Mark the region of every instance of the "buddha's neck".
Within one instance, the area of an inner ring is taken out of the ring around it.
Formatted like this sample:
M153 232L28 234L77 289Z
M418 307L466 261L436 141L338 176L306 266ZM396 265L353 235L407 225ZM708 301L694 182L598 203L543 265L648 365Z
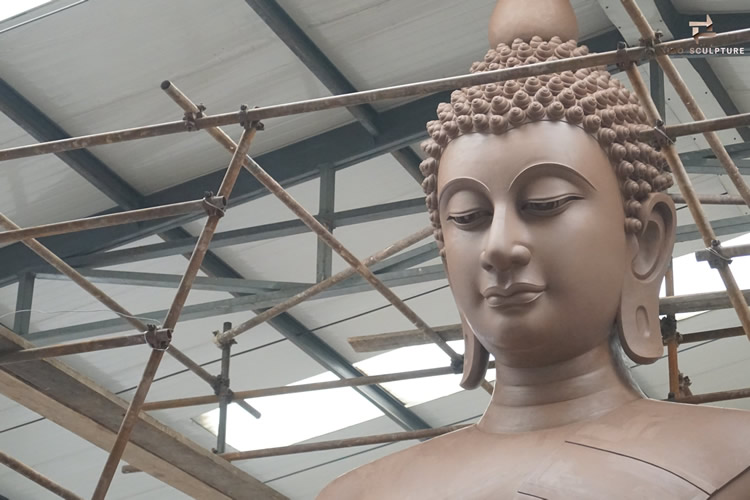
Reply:
M604 342L590 351L575 358L547 366L534 368L517 368L496 363L497 381L490 405L478 424L479 430L492 433L526 432L552 428L592 419L642 397L618 373L608 342Z

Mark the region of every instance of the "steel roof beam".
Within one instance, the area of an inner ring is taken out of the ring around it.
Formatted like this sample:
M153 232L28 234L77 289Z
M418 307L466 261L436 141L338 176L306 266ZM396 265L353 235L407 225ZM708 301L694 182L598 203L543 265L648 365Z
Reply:
M438 103L449 99L449 93L441 93L417 100L390 110L381 115L385 128L382 134L374 138L358 124L349 124L254 158L286 188L318 177L320 165L329 164L338 169L348 167L416 142L426 137L425 122L434 113ZM198 217L189 216L149 223L124 225L90 231L85 234L62 235L41 239L44 244L62 258L66 258L114 248L186 223ZM194 199L204 193L207 186L218 186L223 176L223 170L218 170L145 197L144 207L153 206ZM0 287L16 281L19 271L40 266L44 263L20 243L0 249ZM237 182L230 205L240 204L268 195L267 191L253 176L241 175Z
M60 159L118 205L126 209L132 209L143 208L143 198L136 190L111 169L87 150L76 150L56 154ZM36 140L40 142L52 141L71 137L68 133L2 79L0 79L0 111L6 115Z
M158 258L190 252L197 241L197 237L184 233L182 237L176 237L167 242L151 244L106 252L99 252L67 259L68 263L75 267L100 267ZM305 233L311 231L298 218L285 221L226 231L217 233L211 245L213 249ZM425 213L424 197L353 209L334 213L332 218L334 227L341 227L419 213ZM49 267L39 267L38 272Z
M286 188L316 178L321 165L330 165L339 170L406 147L427 137L425 123L434 116L437 105L450 99L450 92L443 92L415 100L380 114L379 121L383 132L375 138L359 124L349 124L257 157L256 160ZM62 235L41 239L45 245L62 258L67 258L115 248L184 224L197 218L187 216L161 221L119 226L90 231L83 237L77 234ZM143 208L193 199L204 192L206 186L219 185L224 170L218 170L145 197ZM15 281L20 271L36 268L44 263L20 243L0 249L0 288ZM268 194L265 188L251 176L240 176L233 192L232 205L244 203ZM622 37L614 30L585 41L593 51L611 50Z
M277 36L300 60L332 94L344 94L358 91L330 60L276 1L272 0L244 0ZM373 135L378 135L380 131L378 114L372 106L368 104L346 108L358 120L367 131Z
M295 291L288 289L261 295L243 295L235 294L234 298L213 301L185 306L181 318L186 321L218 316L251 310L258 311L274 306L295 295ZM28 336L29 340L44 345L88 338L95 336L123 332L123 325L121 319L104 320L36 332ZM412 269L378 274L378 278L390 287L395 287L434 281L445 278L442 264ZM372 291L371 285L359 277L353 277L316 295L308 300L315 300ZM137 316L145 318L157 318L163 316L164 310L146 312Z
M334 94L344 94L358 91L354 86L312 40L307 35L304 31L275 0L244 0L264 22L287 46L314 75ZM374 107L368 104L346 108L372 136L378 136L381 132L380 117ZM419 169L421 159L406 145L405 147L391 152L396 159L414 179L421 183L423 178Z
M147 199L87 150L78 150L57 154L62 160L110 198L122 208L127 209L141 208L150 204ZM70 137L66 132L5 82L0 79L0 109L39 142L48 141ZM408 430L427 428L427 424L397 400L381 389L362 391L363 395L395 421L404 426ZM312 356L327 368L344 377L360 373L342 357L317 337L306 337L302 344L307 354ZM209 252L206 256L201 268L208 274L220 277L242 278L237 272L215 255ZM277 318L269 324L285 335L289 335L289 324L295 325L297 335L311 332L305 331L302 325L288 314ZM179 227L165 227L163 220L158 227L162 229L160 236L167 240L189 238L191 234ZM7 261L9 267L16 267L16 274L19 270L19 261L11 259ZM218 185L218 181L205 185L195 192L203 193L206 185ZM71 234L72 239L87 240L79 234ZM29 256L30 252L23 248L21 255ZM17 252L22 249L16 244L13 250ZM130 229L137 228L139 224L133 224ZM67 252L60 256L67 257L71 253ZM223 177L223 170L218 173ZM157 205L165 202L157 201ZM60 251L56 248L52 248L56 252Z
M449 93L442 93L416 100L380 114L384 132L375 139L358 124L350 124L260 156L256 158L285 188L317 177L320 165L331 164L337 169L344 168L412 144L426 137L424 123L433 116L438 103L449 99ZM123 245L186 223L196 217L181 217L156 223L133 224L91 231L84 236L76 234L57 236L43 239L44 244L63 258L85 255ZM193 199L205 191L205 186L218 185L224 171L216 171L145 197L144 207ZM19 243L0 249L0 287L15 282L20 271L38 268L43 262ZM232 204L239 204L267 195L266 191L252 176L241 176L235 189ZM593 51L610 50L622 36L615 30L585 41ZM710 156L710 152L692 152L693 157Z

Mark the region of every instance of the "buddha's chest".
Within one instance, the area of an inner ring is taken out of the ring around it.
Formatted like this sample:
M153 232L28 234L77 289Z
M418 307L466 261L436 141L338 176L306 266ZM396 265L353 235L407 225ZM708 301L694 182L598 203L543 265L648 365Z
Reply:
M471 464L456 464L448 457L440 463L431 463L431 472L424 471L420 474L402 476L372 498L480 500L497 499L527 500L532 499L559 500L612 500L653 499L701 500L709 497L708 493L675 472L633 457L576 443L570 439L556 442L534 443L534 446L524 446L523 442L508 442L500 459L496 443L475 444ZM420 475L422 479L414 481Z

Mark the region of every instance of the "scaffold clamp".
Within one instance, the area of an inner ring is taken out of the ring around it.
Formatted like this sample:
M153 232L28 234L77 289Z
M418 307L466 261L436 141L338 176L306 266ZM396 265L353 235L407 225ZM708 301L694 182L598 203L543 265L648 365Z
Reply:
M712 240L710 247L706 249L707 255L706 260L711 268L716 269L726 268L732 261L732 259L725 256L722 252L721 242L718 240Z
M652 129L652 136L653 144L656 150L660 151L662 147L669 145L674 145L675 141L667 134L665 124L662 119L658 119Z
M248 106L243 104L240 108L240 124L243 128L248 129L254 128L255 130L262 131L265 127L263 123L259 120L251 120L247 117L248 113Z
M155 350L162 351L166 351L171 343L173 331L170 329L160 328L153 324L149 324L144 335L147 344Z
M204 111L206 110L206 106L202 103L197 106L198 111L186 111L184 114L183 119L185 122L187 130L190 131L198 130L198 126L196 120L204 117Z
M219 196L214 196L213 192L208 191L204 193L204 197L202 202L203 208L207 215L221 218L225 215L226 205L226 198Z

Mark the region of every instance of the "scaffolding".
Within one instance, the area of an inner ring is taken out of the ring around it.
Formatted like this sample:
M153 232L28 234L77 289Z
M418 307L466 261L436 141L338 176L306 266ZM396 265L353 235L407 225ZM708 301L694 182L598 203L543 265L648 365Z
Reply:
M263 128L263 119L365 104L382 100L426 95L455 88L492 83L588 67L616 64L625 70L654 128L641 138L659 142L682 194L672 196L675 201L687 204L707 249L695 254L718 271L726 287L726 293L675 297L672 271L666 275L667 297L661 300L660 312L668 316L662 327L669 360L669 400L693 404L749 397L750 388L692 396L681 396L676 348L681 344L750 334L749 292L740 290L729 267L731 257L750 254L748 246L722 247L703 210L702 204L750 204L750 190L715 131L750 125L750 113L707 120L668 56L696 46L694 38L661 43L634 0L621 0L643 39L639 47L620 46L612 51L535 64L254 109L243 106L236 112L209 116L171 82L165 81L160 88L185 112L182 120L0 150L0 161L61 152L164 135L205 130L232 155L217 194L209 193L199 200L27 228L22 228L0 213L0 223L7 231L0 233L0 244L19 241L137 330L134 334L0 353L0 365L145 344L151 349L140 382L125 414L92 498L102 500L106 495L140 412L207 404L220 404L220 419L216 453L230 461L351 446L429 438L460 428L456 426L236 453L225 453L228 404L235 402L257 418L261 415L244 400L264 396L358 386L460 373L464 359L447 344L461 337L459 324L432 328L370 269L431 235L431 228L426 228L361 261L332 235L330 225L312 215L248 154L255 134ZM288 295L270 308L236 326L227 323L212 339L222 351L221 374L214 376L171 344L173 333L226 207L239 174L244 167L326 245L350 266L333 276L323 270L318 283ZM357 274L415 326L415 330L349 339L359 353L433 342L447 355L450 365L443 368L351 378L330 382L233 392L229 386L229 361L234 338L340 283ZM204 213L207 217L167 314L160 325L145 324L35 238L185 214ZM673 144L676 137L703 133L740 196L717 196L697 194ZM165 353L169 354L210 385L215 394L173 400L146 402L148 392ZM656 60L695 120L683 125L666 126L636 67L638 62ZM733 306L742 327L684 335L677 333L673 314L695 307L703 309ZM6 455L0 453L0 461L63 498L80 498ZM727 46L750 41L750 28L703 38L701 47ZM244 132L237 144L219 127L239 124ZM492 385L484 380L483 388L491 393ZM128 465L123 472L138 471Z

